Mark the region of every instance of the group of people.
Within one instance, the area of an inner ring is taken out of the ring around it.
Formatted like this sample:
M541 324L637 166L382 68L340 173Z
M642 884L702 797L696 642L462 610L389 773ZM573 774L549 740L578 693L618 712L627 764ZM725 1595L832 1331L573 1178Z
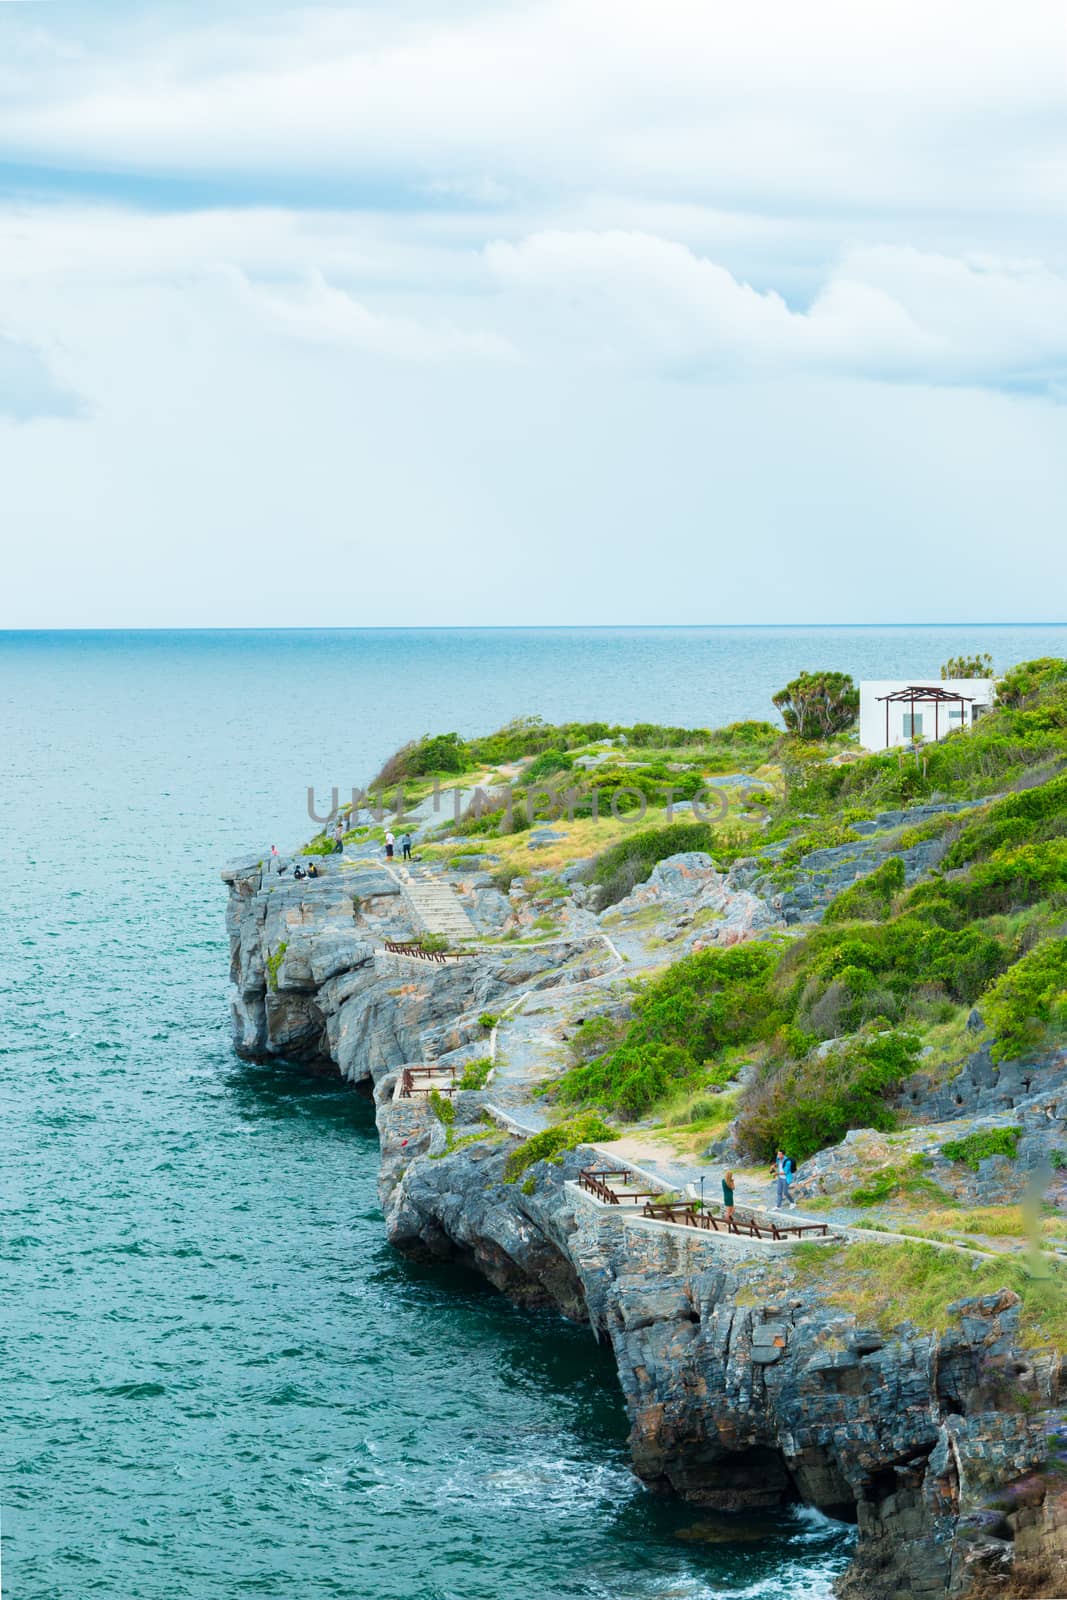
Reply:
M780 1148L776 1152L775 1162L771 1172L776 1184L776 1209L796 1208L796 1202L792 1199L790 1187L796 1172L795 1162ZM722 1177L723 1216L727 1223L734 1220L735 1194L735 1180L732 1170L727 1170Z
M394 856L396 842L394 834L390 830L386 830L384 838L386 858L391 860ZM412 859L412 838L410 833L405 833L401 839L402 859L407 860Z
M298 862L294 865L293 874L294 879L316 878L320 875L320 871L313 859L308 861L306 868ZM283 875L288 871L289 863L282 858L276 845L272 845L270 856L270 868L279 876Z

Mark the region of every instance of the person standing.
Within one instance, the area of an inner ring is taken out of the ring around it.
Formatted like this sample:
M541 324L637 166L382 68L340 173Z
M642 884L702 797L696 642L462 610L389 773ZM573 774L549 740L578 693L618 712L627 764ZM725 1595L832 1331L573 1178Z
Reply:
M412 839L410 833L405 833L402 839L402 856L404 860L412 860Z
M395 836L391 831L387 830L385 834L385 850L387 859L392 859L394 854Z
M783 1150L779 1148L776 1153L774 1172L776 1180L776 1206L779 1209L793 1204L789 1187L793 1166L791 1159L786 1156Z
M342 821L339 819L335 827L334 834L334 853L343 853L344 843L344 827Z
M728 1223L732 1223L734 1219L734 1174L728 1170L722 1178L723 1212L723 1218Z

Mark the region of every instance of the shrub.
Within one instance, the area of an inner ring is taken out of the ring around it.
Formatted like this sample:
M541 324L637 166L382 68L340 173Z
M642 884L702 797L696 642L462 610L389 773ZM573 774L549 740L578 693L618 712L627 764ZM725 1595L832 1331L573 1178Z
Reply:
M1003 1127L993 1129L977 1131L962 1139L948 1142L940 1147L940 1154L950 1161L964 1163L976 1174L982 1159L1002 1155L1013 1161L1017 1158L1017 1143L1023 1132L1022 1127Z
M477 1090L483 1087L493 1069L493 1059L487 1056L467 1062L457 1085L459 1090Z
M497 1024L500 1018L495 1014L487 1011L480 1014L478 1020L480 1026L487 1031L491 1031Z
M564 1103L595 1104L632 1119L643 1114L685 1080L697 1078L708 1082L707 1063L728 1048L771 1035L783 1020L767 984L778 957L774 945L754 942L723 951L704 951L675 962L661 978L640 988L633 1002L634 1015L618 1045L587 1065L571 1068L560 1080L556 1093ZM726 1082L735 1069L721 1063L716 1072Z
M851 1205L866 1208L903 1195L935 1201L940 1205L951 1204L951 1197L922 1171L926 1157L917 1153L902 1165L890 1164L874 1174L862 1185L853 1190L848 1197Z
M335 840L324 833L316 836L302 847L300 852L302 856L326 857L335 853Z
M1025 1055L1039 1048L1049 1038L1067 1032L1067 939L1050 938L1037 945L998 978L981 1000L982 1014L994 1035L993 1058L998 1061Z
M422 950L428 954L443 953L449 949L449 942L446 936L439 934L425 932L419 935L417 942Z
M773 704L781 711L787 729L802 739L827 738L850 727L855 720L859 709L859 691L850 675L838 672L803 672L772 697Z
M997 700L1000 705L1008 707L1020 707L1041 691L1067 681L1067 659L1045 657L1032 660L1015 666L997 684Z
M447 1128L451 1128L455 1120L456 1108L451 1099L441 1095L436 1088L432 1088L427 1099L431 1109L437 1120Z
M895 1126L898 1117L888 1098L917 1067L919 1039L900 1031L863 1034L841 1048L784 1066L773 1077L745 1092L737 1125L738 1140L754 1157L770 1159L778 1148L786 1149L799 1161L830 1144L838 1143L850 1129L863 1127L887 1130Z
M278 973L288 947L287 942L283 941L276 946L275 950L268 955L266 962L266 967L268 975L269 986L272 992L277 992L278 986Z
M532 784L556 773L571 770L573 766L573 758L558 749L550 749L535 758L523 775L526 784Z
M618 1045L627 1024L621 1019L601 1014L583 1020L576 1028L569 1041L569 1052L574 1063L580 1065Z
M826 910L824 921L830 923L852 920L884 921L890 913L894 897L903 889L905 878L904 864L899 857L890 857L876 869L842 892L834 899Z
M646 880L658 862L678 853L711 850L715 840L714 830L706 823L674 823L662 828L646 830L630 835L601 853L587 874L586 881L600 888L599 901L602 909L619 902L638 884Z
M615 1131L597 1115L589 1113L558 1124L528 1138L508 1156L504 1171L504 1182L513 1183L530 1167L540 1160L558 1161L562 1154L581 1145L611 1140L615 1138Z

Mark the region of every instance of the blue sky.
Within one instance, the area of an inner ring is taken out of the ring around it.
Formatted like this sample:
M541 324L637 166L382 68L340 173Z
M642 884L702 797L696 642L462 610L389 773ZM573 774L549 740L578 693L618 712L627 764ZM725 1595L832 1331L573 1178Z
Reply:
M1061 2L890 4L596 0L480 5L469 0L318 7L0 3L0 441L5 549L0 626L1035 620L1062 618L1067 575L1066 16Z

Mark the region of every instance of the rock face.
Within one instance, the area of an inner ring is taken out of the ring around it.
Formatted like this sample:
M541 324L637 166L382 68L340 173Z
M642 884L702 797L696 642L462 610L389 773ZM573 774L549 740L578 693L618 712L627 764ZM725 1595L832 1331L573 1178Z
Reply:
M1067 1517L1067 1491L1047 1436L1049 1409L1060 1402L1063 1375L1058 1355L1027 1356L1018 1347L1019 1298L1010 1291L958 1303L954 1327L939 1337L905 1325L887 1337L825 1301L809 1262L800 1265L788 1246L773 1248L658 1226L593 1203L572 1181L593 1152L571 1152L558 1167L540 1162L523 1184L502 1181L510 1142L478 1123L480 1096L461 1096L453 1138L482 1130L486 1137L447 1154L444 1131L427 1108L395 1107L384 1083L379 1093L383 1204L391 1242L414 1257L454 1258L475 1266L520 1304L556 1306L611 1341L629 1414L634 1470L648 1483L725 1512L779 1506L799 1500L859 1525L857 1556L839 1591L851 1600L966 1594L978 1580L1010 1570L1017 1541L1034 1571L1046 1571L1061 1551Z
M1067 1482L1055 1420L1064 1377L1058 1355L1026 1353L1018 1338L1018 1299L1010 1292L960 1303L951 1329L938 1336L904 1325L888 1335L861 1326L820 1292L819 1253L664 1226L593 1203L572 1181L592 1152L572 1152L558 1165L539 1162L521 1182L505 1182L505 1162L519 1143L487 1108L493 1089L457 1094L455 1124L447 1131L425 1101L392 1099L398 1067L420 1060L484 1053L483 1011L498 1012L520 993L595 976L610 958L601 941L573 932L549 945L483 947L475 958L439 964L385 955L382 942L416 933L395 879L381 869L326 859L313 883L249 860L228 867L234 1045L245 1058L300 1060L373 1087L381 1142L381 1193L389 1239L410 1256L466 1260L520 1304L555 1307L612 1343L629 1417L634 1470L649 1484L728 1511L802 1501L859 1524L857 1556L841 1587L850 1600L905 1600L909 1596L959 1595L1011 1573L1015 1593L1044 1595L1067 1550ZM726 886L707 859L681 858L659 867L631 910L662 903L676 917L697 900L731 908L744 885ZM486 923L500 911L485 902Z

